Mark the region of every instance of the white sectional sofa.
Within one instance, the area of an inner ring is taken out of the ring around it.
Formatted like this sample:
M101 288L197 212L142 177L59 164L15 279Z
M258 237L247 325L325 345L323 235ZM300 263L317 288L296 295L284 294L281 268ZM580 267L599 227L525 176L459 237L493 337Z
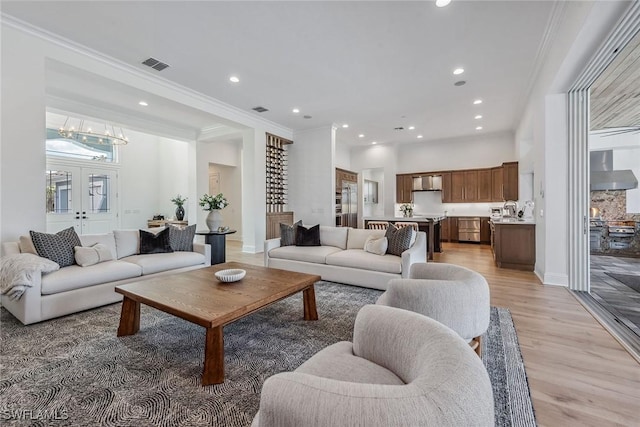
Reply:
M2 305L24 324L29 324L120 301L123 296L114 291L115 286L164 274L170 274L209 266L211 261L211 246L206 244L194 243L192 252L184 251L168 253L139 254L139 230L117 230L106 234L79 235L82 246L91 246L98 243L105 245L110 249L113 260L101 262L97 264L84 267L74 264L46 274L34 274L32 282L19 299L11 299L6 296L2 296ZM19 242L7 242L2 244L3 255L21 254L21 246Z
M369 236L381 237L385 235L385 230L356 229L345 227L320 226L320 238L321 246L280 246L280 238L265 240L264 253L265 266L311 274L319 275L325 280L377 289L385 290L390 279L408 278L411 265L418 262L426 262L426 232L417 232L414 244L399 256L389 254L379 255L364 251L365 242Z

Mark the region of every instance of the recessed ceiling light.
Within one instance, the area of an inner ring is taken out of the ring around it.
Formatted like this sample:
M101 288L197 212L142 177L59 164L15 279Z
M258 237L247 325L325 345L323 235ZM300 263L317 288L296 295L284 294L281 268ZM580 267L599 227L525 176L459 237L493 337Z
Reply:
M410 130L414 130L415 128L415 126L409 126L408 129Z
M476 105L482 104L484 102L480 99L477 99L473 101L473 104Z
M350 126L347 124L343 124L342 126L343 128L347 128Z
M418 135L417 138L419 139L423 138L423 135Z
M376 141L371 141L373 142L370 144L375 145L378 143Z
M359 138L363 138L366 136L363 134L359 134L358 136Z
M453 74L455 75L459 75L463 73L464 73L464 69L462 68L457 68L453 70Z
M484 117L481 115L477 115L473 118L477 119L481 119Z
M451 0L436 0L436 6L439 7L444 7L450 4Z
M479 126L474 129L478 130L482 130L484 128L481 126Z
M301 111L297 108L294 108L292 111L292 112L297 114L298 113Z
M238 77L236 76L231 76L229 79L230 81L234 83L238 83L240 81Z
M146 106L144 107L148 106L148 103L145 101L139 101L139 105L142 106Z

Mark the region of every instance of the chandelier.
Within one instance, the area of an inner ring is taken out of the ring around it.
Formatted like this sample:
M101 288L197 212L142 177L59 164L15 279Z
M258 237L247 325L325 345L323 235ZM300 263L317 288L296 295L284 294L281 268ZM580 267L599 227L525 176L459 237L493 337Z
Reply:
M95 130L85 125L85 121L79 118L77 127L72 124L73 119L67 117L63 126L58 129L59 135L66 139L70 139L85 143L90 143L104 145L125 145L129 142L121 127L116 132L116 127L112 124L105 123L103 129Z

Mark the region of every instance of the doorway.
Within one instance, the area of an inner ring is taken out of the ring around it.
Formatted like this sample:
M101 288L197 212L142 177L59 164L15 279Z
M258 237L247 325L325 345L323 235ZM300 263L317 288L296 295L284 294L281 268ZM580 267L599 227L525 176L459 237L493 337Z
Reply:
M106 233L118 228L119 222L117 199L118 201L117 182L118 176L116 168L103 168L75 165L64 163L48 162L46 173L46 224L47 232L52 233L71 227L79 234L87 234Z

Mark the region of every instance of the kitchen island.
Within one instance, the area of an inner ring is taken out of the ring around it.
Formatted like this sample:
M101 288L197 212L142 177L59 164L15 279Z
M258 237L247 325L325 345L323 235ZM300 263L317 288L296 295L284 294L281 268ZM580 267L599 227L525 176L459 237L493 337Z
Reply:
M364 227L367 228L369 221L388 221L389 223L402 222L414 222L418 223L419 230L427 233L427 256L428 260L433 260L433 256L434 252L441 252L440 237L440 222L447 217L442 214L422 214L410 217L394 217L380 216L364 218Z
M530 271L534 271L535 263L535 221L532 219L523 220L514 218L493 218L490 220L491 232L491 246L496 264L499 268L506 268Z

